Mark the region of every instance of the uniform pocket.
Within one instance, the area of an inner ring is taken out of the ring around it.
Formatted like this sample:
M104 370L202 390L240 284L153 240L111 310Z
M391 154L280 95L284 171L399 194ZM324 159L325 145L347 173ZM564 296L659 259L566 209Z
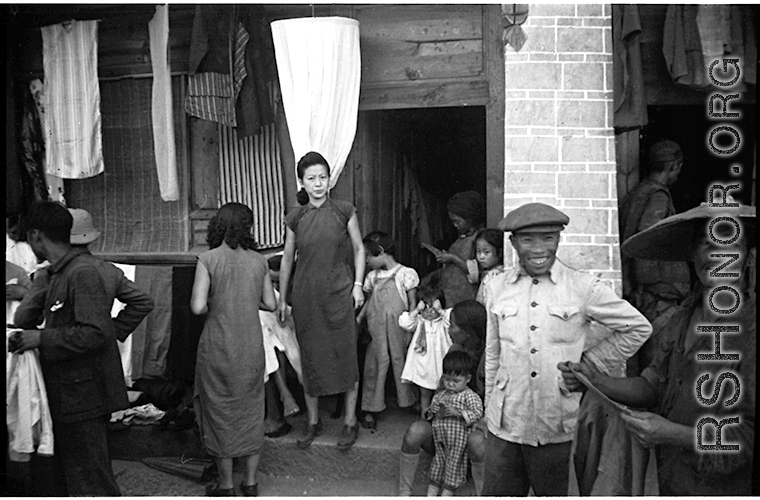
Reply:
M491 313L497 317L499 328L499 337L509 343L515 344L516 340L514 334L517 325L513 322L519 311L519 306L515 304L495 304L491 309Z
M60 395L61 399L61 412L67 414L82 413L102 406L103 402L101 396L101 392L95 379L92 368L81 368L61 373Z
M506 399L508 385L509 379L509 375L501 370L497 373L491 394L489 398L489 403L486 409L486 414L487 420L497 427L507 430L508 424L508 420L503 418L504 414L504 406Z
M549 315L548 324L548 341L552 344L573 344L580 340L583 333L582 325L583 319L579 307L571 305L551 305L546 308Z

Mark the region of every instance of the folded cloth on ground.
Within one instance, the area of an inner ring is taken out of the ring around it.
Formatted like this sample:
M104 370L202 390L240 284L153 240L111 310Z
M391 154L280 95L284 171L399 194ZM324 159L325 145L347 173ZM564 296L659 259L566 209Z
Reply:
M136 424L137 425L153 425L158 423L161 418L165 415L165 412L155 407L152 403L148 403L148 404L114 412L111 414L110 423L121 422L126 425Z

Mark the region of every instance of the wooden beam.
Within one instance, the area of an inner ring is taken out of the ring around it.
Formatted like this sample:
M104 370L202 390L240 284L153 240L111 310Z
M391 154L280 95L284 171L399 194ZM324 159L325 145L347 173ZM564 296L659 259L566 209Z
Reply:
M420 82L398 83L371 85L363 85L360 94L359 107L360 111L372 110L464 106L485 105L489 102L489 82L482 80L469 79L460 81L443 80Z
M504 46L502 40L502 29L501 9L500 5L483 5L483 44L485 65L488 82L488 101L486 105L486 191L487 227L494 227L503 218L504 208L505 141L505 79Z

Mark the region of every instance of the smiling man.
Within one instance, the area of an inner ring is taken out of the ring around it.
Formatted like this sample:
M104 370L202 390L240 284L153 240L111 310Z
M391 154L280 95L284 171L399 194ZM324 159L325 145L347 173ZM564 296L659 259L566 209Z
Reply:
M488 431L483 496L526 496L531 486L536 495L563 496L568 495L568 483L570 450L578 415L579 397L566 389L557 365L565 356L578 361L582 357L597 366L611 370L613 364L632 355L652 333L651 325L642 314L594 276L571 269L557 259L560 233L569 222L569 216L552 207L541 203L530 203L518 207L498 224L500 230L511 232L510 240L517 253L519 265L493 278L484 288L484 302L488 313L485 358L486 385L485 402ZM593 320L607 328L603 335L589 336Z

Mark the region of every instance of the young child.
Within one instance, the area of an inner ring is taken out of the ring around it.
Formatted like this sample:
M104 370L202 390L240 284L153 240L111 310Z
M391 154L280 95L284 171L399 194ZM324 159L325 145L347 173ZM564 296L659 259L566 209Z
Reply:
M410 334L399 326L399 316L416 303L416 290L420 280L416 271L397 262L395 256L395 243L386 233L375 231L364 238L366 260L371 269L364 281L363 290L370 295L357 319L359 323L366 317L370 335L372 339L366 350L362 391L361 409L364 413L362 424L365 428L376 429L377 414L385 409L385 384L389 366L392 365L393 374L399 406L406 409L414 405L416 398L412 385L401 383L401 377L406 359L406 352L411 338Z
M482 302L483 287L493 276L504 270L503 261L503 247L504 235L502 231L494 229L483 229L476 234L475 241L475 259L467 261L468 271L468 280L473 284L480 284L476 297L479 302Z
M402 382L412 383L420 387L421 411L421 416L429 406L434 392L437 388L442 372L443 359L452 344L448 331L449 327L449 318L451 309L445 309L445 299L444 292L440 288L420 287L417 293L419 301L415 309L410 312L403 312L399 318L399 324L403 329L415 332L407 352L406 362L401 376Z
M286 375L286 363L290 363L296 374L300 384L302 380L300 352L291 318L283 327L278 321L275 313L267 311L260 311L260 317L262 328L262 334L266 357L266 383L265 387L267 405L265 427L265 436L275 438L280 437L289 433L292 427L285 419L300 413L300 409L294 397L287 384ZM279 298L279 271L281 256L277 255L267 259L269 267L269 274L273 284L275 297ZM273 374L274 383L269 382L268 377Z
M466 482L468 462L467 446L468 436L473 425L481 419L484 413L482 400L473 390L468 387L476 362L470 355L463 351L453 351L444 356L442 383L443 388L436 393L425 416L432 422L435 453L429 472L429 483L427 496L437 496L442 487L441 496L453 496L456 489Z

